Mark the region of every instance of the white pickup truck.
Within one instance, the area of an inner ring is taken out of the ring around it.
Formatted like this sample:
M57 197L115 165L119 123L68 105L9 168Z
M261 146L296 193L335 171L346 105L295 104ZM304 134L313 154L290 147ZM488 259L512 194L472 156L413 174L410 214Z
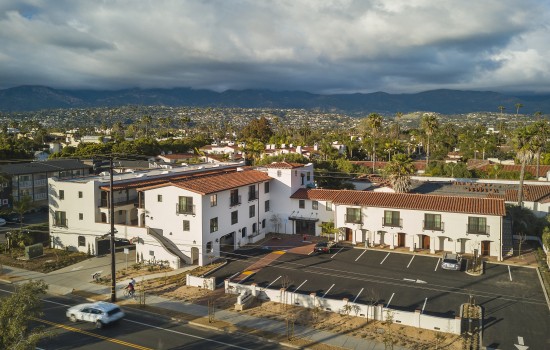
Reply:
M441 265L442 269L451 270L460 270L461 268L462 258L459 254L453 253L445 252L443 256Z

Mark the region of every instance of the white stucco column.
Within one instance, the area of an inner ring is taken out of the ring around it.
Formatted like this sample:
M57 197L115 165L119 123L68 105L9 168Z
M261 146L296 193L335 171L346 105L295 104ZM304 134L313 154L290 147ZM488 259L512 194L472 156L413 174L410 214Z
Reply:
M436 237L430 236L430 253L435 254L435 249Z
M391 235L390 248L391 249L395 249L395 239L396 233L392 232L387 232Z

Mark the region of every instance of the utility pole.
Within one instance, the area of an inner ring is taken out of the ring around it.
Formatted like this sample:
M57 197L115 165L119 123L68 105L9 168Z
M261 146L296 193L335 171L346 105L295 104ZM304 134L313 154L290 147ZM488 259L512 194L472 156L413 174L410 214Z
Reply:
M111 261L111 302L116 302L116 279L115 256L115 236L114 213L114 205L113 182L113 158L111 155L109 158L109 171L110 175L109 190L109 211L110 233L110 239Z

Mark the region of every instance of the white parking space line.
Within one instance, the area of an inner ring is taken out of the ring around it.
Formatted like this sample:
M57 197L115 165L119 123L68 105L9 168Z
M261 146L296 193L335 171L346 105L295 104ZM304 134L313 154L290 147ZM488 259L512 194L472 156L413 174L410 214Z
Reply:
M343 248L342 246L335 254L331 256L331 259L335 257Z
M283 276L280 276L278 277L265 288L268 288Z
M363 256L366 252L368 250L365 250L354 260L357 261L362 257L360 256Z
M385 263L384 262L390 254L389 252L380 263L381 264Z
M352 302L355 303L355 302L361 293L363 292L364 288L362 288Z
M440 264L441 258L438 258L434 271L438 271L437 270Z
M411 264L415 257L415 255L413 255L410 261L407 266L407 268L409 268Z
M421 311L422 315L424 312L425 307L427 302L427 298L426 297Z
M396 293L392 293L392 294L386 306L386 308L388 308L395 294Z
M294 291L294 293L307 282L307 279L303 281L302 284L299 285Z
M508 266L509 277L510 281L513 281L512 277L511 272L510 266Z
M332 284L332 286L323 294L322 298L324 298L327 294L334 286L336 284Z
M314 251L312 251L307 254L310 255L314 253Z

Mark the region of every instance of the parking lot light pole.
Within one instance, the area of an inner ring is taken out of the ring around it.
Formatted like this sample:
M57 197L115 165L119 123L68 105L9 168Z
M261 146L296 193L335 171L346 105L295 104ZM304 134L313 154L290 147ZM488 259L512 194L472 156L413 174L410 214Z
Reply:
M112 155L109 159L109 171L110 175L109 184L109 203L110 239L111 261L111 302L116 302L116 280L115 257L115 241L114 210L114 205L113 182L113 160Z

